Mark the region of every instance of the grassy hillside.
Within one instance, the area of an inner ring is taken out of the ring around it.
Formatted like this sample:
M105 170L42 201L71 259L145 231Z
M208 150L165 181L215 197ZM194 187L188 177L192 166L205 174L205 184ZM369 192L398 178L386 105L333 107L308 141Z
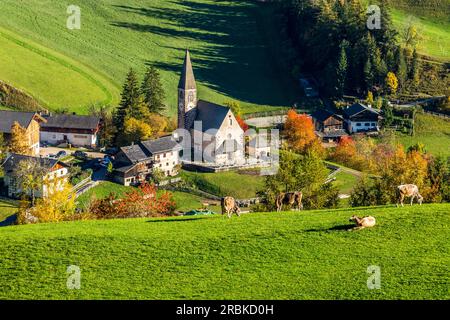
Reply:
M414 9L410 13L406 7L402 9L396 9L392 10L392 15L393 21L397 29L400 33L408 24L412 23L417 26L419 32L422 38L418 46L419 53L444 61L450 61L450 21L447 16L441 17L442 16L422 15L418 14Z
M419 114L416 115L415 124L415 135L411 136L402 134L397 134L397 140L406 147L413 145L419 142L424 144L427 151L435 155L441 155L446 157L450 157L450 120L445 120L438 117L426 114Z
M101 74L106 74L116 87L121 85L129 68L134 67L142 73L146 65L154 65L162 70L162 80L168 95L167 101L170 106L170 114L174 115L176 108L176 89L185 48L191 50L201 98L220 103L230 99L241 101L247 112L291 105L294 84L286 84L284 75L280 75L270 54L270 47L276 44L270 36L277 27L270 23L270 9L258 10L258 5L253 1L227 1L199 0L188 1L144 0L128 0L124 1L104 0L97 1L81 0L76 3L81 9L81 30L70 31L66 28L67 8L70 2L65 1L29 0L23 1L3 0L0 12L0 27L15 35L20 35L24 45L18 46L0 35L1 47L7 45L0 52L0 78L26 90L52 107L56 105L70 106L72 110L85 111L78 106L97 100L105 101L102 91L83 74L74 71L51 58L47 59L29 48L34 42L42 45L51 56L59 52L65 56L64 61L77 60L72 65L85 65L90 67L90 76L97 77ZM109 84L108 88L116 104L118 90ZM17 56L11 57L8 50L17 50ZM68 82L69 78L74 79L75 83ZM58 87L65 86L66 92ZM108 81L102 84L107 87Z
M5 220L8 216L15 214L17 211L17 202L15 201L3 199L0 199L0 223Z
M218 216L207 218L138 219L82 222L5 227L0 229L0 299L24 298L39 299L303 299L449 299L450 274L448 268L450 261L450 244L447 237L450 224L450 204L398 208L382 207L368 209L254 214L248 214L238 218L229 219ZM379 223L375 228L354 232L346 232L350 214L374 215ZM81 290L68 290L66 270L68 265L78 265L81 269ZM369 290L366 285L368 277L367 268L372 265L381 267L381 290Z

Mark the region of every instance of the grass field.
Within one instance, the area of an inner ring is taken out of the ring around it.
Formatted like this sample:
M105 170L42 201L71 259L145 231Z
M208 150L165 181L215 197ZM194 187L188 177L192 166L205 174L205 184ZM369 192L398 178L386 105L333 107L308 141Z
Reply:
M339 189L342 194L350 194L354 187L358 181L358 177L354 175L347 172L341 171L336 174L336 180L335 184Z
M202 173L183 171L182 176L185 180L195 184L200 190L219 196L232 196L239 199L256 198L256 192L263 189L265 177L255 174L245 174L238 171L233 171L213 173Z
M249 214L231 219L219 216L192 219L180 218L91 221L7 227L0 229L0 299L450 299L450 243L447 238L450 222L450 203L399 208L391 207L380 207L345 210ZM376 216L377 227L356 232L346 232L351 214ZM68 290L66 270L72 264L81 268L81 290ZM367 286L369 266L380 266L381 289L369 290Z
M440 155L446 157L450 157L450 121L434 116L426 114L417 114L415 121L415 135L411 136L402 134L397 134L397 141L402 143L406 148L419 142L424 144L426 150L434 155Z
M81 196L77 198L78 206L83 207L87 205L92 197L95 196L96 199L102 199L108 196L112 191L120 198L127 192L131 191L133 187L128 187L114 183L110 182L104 182L99 185L89 190ZM183 192L173 191L175 192L171 192L175 201L177 205L177 210L184 211L189 211L194 209L198 209L202 207L202 203L204 199L198 196L191 194ZM219 208L213 205L210 209L218 213ZM164 192L162 189L157 192Z
M124 81L126 72L132 66L142 73L147 65L154 65L161 70L171 115L175 114L178 81L185 49L190 48L199 88L199 98L219 103L232 99L241 102L245 112L274 109L280 106L290 106L296 93L295 83L286 82L285 75L278 69L271 53L271 46L276 46L277 27L271 23L271 9L258 10L258 4L252 1L225 1L201 0L186 1L146 0L128 0L119 2L112 0L80 0L76 3L81 9L81 30L70 30L66 28L68 2L43 0L27 1L3 0L0 12L0 26L15 38L20 35L22 44L0 37L0 78L26 90L50 106L69 106L73 110L85 111L86 102L109 100L103 95L108 91L113 103L118 103L118 89ZM44 54L36 52L37 44ZM88 71L81 66L90 66ZM67 81L74 78L74 84ZM73 66L84 71L74 70Z
M396 27L400 32L412 21L417 28L422 38L422 39L418 45L419 52L437 59L445 61L450 61L450 20L446 17L433 17L429 15L424 16L420 16L416 14L411 14L405 10L393 9L392 14L393 21Z

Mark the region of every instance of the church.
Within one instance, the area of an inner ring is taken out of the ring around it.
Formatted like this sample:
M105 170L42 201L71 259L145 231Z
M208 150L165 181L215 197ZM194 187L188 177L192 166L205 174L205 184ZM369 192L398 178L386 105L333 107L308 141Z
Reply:
M201 162L214 165L240 165L245 164L244 137L244 132L237 121L232 111L229 107L222 106L206 101L198 99L197 92L197 88L190 56L190 52L186 50L182 71L178 87L178 129L182 129L187 130L190 134L191 139L192 155L195 162Z

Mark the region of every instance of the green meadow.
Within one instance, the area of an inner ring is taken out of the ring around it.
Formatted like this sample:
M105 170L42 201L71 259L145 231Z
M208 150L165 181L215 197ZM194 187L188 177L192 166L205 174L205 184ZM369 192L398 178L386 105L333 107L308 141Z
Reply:
M201 0L186 1L146 0L128 0L124 1L104 0L95 1L81 0L76 3L81 9L81 30L68 30L66 26L68 1L29 0L25 1L3 0L0 13L0 38L0 78L27 91L50 108L67 107L73 111L86 112L86 105L97 102L116 104L119 100L120 87L130 66L142 74L146 66L153 65L160 69L169 107L168 114L174 115L176 111L177 86L185 49L190 48L198 84L199 98L219 103L231 100L240 101L246 112L275 109L281 106L290 106L296 93L296 83L290 83L278 69L271 53L272 47L276 46L277 26L271 23L272 8L265 6L259 11L259 4L251 1L225 1ZM5 38L6 31L10 37Z
M450 244L448 240L450 223L450 204L435 204L400 208L386 207L275 213L254 213L228 219L219 215L208 217L87 221L6 227L0 228L0 299L273 299L450 299ZM346 231L352 226L348 219L352 214L374 216L378 222L374 228L351 232ZM79 266L81 271L81 290L67 289L67 268L71 265ZM379 267L381 280L379 289L369 289L367 285L372 265Z

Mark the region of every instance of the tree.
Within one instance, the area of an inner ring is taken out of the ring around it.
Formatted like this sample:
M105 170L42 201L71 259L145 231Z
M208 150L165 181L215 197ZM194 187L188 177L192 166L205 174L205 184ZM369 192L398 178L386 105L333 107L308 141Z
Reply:
M21 127L19 123L15 121L12 126L11 129L11 138L10 142L9 149L10 152L19 154L24 155L30 155L31 153L28 136L27 137L27 132L25 128Z
M295 110L291 109L288 112L286 121L284 125L283 133L290 147L297 152L302 153L306 153L312 146L317 147L315 143L318 139L315 134L312 118L305 114L298 114Z
M145 120L147 124L151 127L152 131L152 136L155 137L160 136L165 132L170 132L169 123L168 119L167 118L156 113L150 113L146 118Z
M107 146L112 146L113 142L116 131L113 120L113 112L111 106L99 105L91 105L89 108L89 114L100 118L101 122L99 134L99 145L104 147Z
M413 82L416 85L418 85L420 80L421 65L420 64L419 57L418 53L416 49L414 49L413 54L412 61L410 66L409 77Z
M389 72L386 77L385 82L386 86L391 94L395 94L397 92L398 86L398 80L396 76L393 72Z
M144 101L149 111L153 113L159 113L163 112L166 107L164 103L165 97L165 92L162 85L159 72L155 67L152 66L147 69L141 87L141 92L144 98Z
M122 137L120 141L122 145L126 145L148 139L152 136L152 128L146 122L139 120L135 118L128 118L125 120L124 127Z
M44 177L48 174L47 169L43 167L35 160L29 159L31 160L23 160L19 162L13 174L21 189L23 193L31 196L31 204L34 205L36 198L36 192L43 189L44 181Z
M107 173L108 177L112 177L114 171L114 167L112 162L110 161L108 164L107 169Z
M340 47L340 52L336 68L336 92L339 97L342 97L344 93L344 90L347 77L348 63L347 58L346 49L348 45L348 42L344 40L341 44Z
M239 116L236 116L236 120L243 131L246 132L249 128L249 127L245 121Z
M399 83L399 88L403 88L404 85L408 75L408 71L406 61L404 56L403 49L399 48L398 49L396 53L396 61L395 63L397 67L397 76Z
M388 100L384 99L383 100L383 101L381 109L383 112L384 119L383 121L385 126L387 127L391 126L394 120L393 107L389 104Z
M47 197L37 200L36 206L32 210L32 214L39 219L39 222L55 222L72 219L74 215L76 206L75 199L75 195L69 183L64 180L53 180L54 185Z
M241 107L239 103L235 101L228 101L224 103L224 105L230 108L235 116L238 117L240 117L242 115L242 111Z
M118 133L122 132L124 127L124 123L127 116L132 113L132 110L139 109L139 104L143 101L140 98L140 92L138 86L137 76L133 69L129 69L131 70L128 72L126 80L123 86L121 97L121 101L114 115L114 125ZM117 135L116 138L117 141Z
M366 99L366 103L369 105L373 106L374 104L374 100L373 93L370 91L368 91Z

